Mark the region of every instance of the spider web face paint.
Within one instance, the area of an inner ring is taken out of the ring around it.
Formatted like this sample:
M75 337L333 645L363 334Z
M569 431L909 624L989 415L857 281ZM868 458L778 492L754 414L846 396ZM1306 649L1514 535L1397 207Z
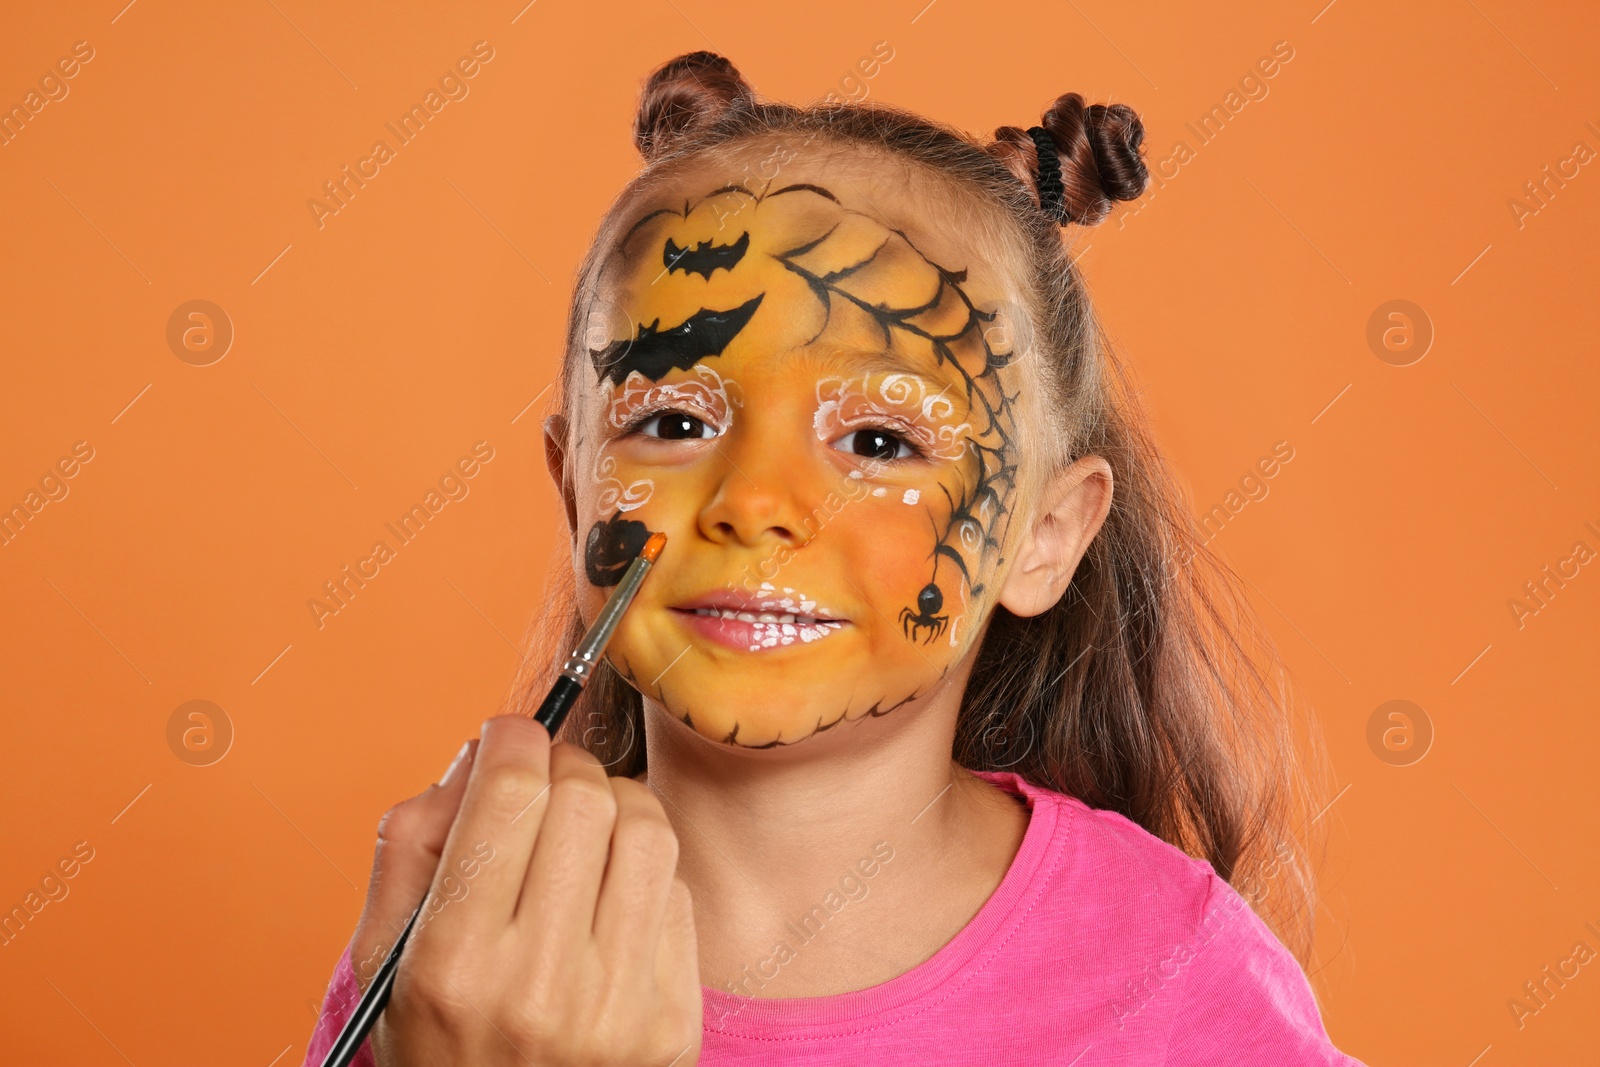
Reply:
M879 206L906 203L894 188L848 198L799 178L758 192L729 185L647 213L618 238L600 268L598 292L610 309L606 329L588 340L598 394L583 431L603 484L579 487L579 506L603 547L618 521L668 533L670 557L641 593L610 646L635 687L702 735L727 744L762 748L792 744L844 721L881 716L932 690L970 648L986 610L1014 493L1016 387L1009 349L990 342L1003 331L1004 290L980 264L944 262L962 254L959 236L917 235L878 218ZM708 638L674 607L722 590L751 612L752 650ZM907 445L882 464L863 458L885 432ZM588 607L596 609L604 594L591 579ZM601 555L593 574L608 576Z
M908 638L926 643L944 634L951 617L945 613L945 584L957 583L965 600L977 599L986 589L976 573L1002 542L996 535L999 521L1008 514L1015 483L1015 395L1007 393L998 373L1013 361L1010 350L996 351L985 328L997 318L996 313L979 311L962 287L968 271L948 269L928 259L898 230L883 232L881 243L872 244L883 227L867 216L847 212L824 235L776 256L786 268L800 276L831 315L838 306L865 314L881 332L885 348L906 337L930 348L939 366L955 370L972 422L960 427L971 431L958 439L959 430L940 428L946 448L966 446L973 461L973 481L953 492L942 485L950 508L942 524L934 521L935 538L929 580L917 593L915 604L902 607L898 618ZM882 298L881 276L890 272L926 275L931 282L925 302L899 307ZM884 394L914 388L907 378L884 384ZM928 400L930 406L944 400L941 396Z

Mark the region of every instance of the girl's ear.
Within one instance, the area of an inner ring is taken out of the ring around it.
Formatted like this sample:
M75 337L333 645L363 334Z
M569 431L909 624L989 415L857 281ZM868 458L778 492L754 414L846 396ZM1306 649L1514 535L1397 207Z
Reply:
M1037 616L1055 605L1065 592L1081 560L1108 515L1112 499L1113 481L1110 465L1100 456L1085 456L1051 477L1043 487L1031 525L1023 533L1015 554L1013 566L1000 591L998 603L1018 617Z
M546 418L543 423L545 453L547 468L563 502L569 527L569 535L575 536L577 519L575 495L566 471L568 431L567 419L559 413Z

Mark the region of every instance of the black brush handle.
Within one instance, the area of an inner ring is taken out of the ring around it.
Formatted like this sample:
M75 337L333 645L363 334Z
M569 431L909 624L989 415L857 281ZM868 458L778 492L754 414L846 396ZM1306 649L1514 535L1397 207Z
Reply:
M388 1001L391 994L401 953L423 908L419 904L354 1011L322 1062L322 1067L347 1067L353 1060Z
M548 695L533 716L534 720L545 726L553 740L568 712L581 693L583 685L564 674L557 678Z
M401 954L423 908L419 904L348 1021L322 1063L322 1067L348 1067L388 1002L394 983ZM533 718L547 729L552 738L582 691L583 685L564 674L559 676Z

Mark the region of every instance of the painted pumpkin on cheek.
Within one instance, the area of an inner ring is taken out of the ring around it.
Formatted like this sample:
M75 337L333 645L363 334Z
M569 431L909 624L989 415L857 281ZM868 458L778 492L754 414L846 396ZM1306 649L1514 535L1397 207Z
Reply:
M585 528L580 599L590 619L650 531L666 531L670 546L609 647L608 658L645 697L714 741L757 747L793 743L848 719L885 714L932 690L968 651L989 607L1014 489L1016 380L999 290L929 258L902 232L818 184L790 183L756 194L738 185L645 213L617 239L598 277L608 326L590 342L593 393L580 403L579 461L594 477L577 491Z

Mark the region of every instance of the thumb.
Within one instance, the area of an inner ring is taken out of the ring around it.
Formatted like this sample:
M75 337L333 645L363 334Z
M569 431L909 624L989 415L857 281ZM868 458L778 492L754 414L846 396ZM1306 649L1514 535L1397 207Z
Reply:
M350 945L351 962L359 988L364 993L431 886L444 847L462 801L479 741L475 738L465 744L438 783L389 809L380 821L365 906Z

